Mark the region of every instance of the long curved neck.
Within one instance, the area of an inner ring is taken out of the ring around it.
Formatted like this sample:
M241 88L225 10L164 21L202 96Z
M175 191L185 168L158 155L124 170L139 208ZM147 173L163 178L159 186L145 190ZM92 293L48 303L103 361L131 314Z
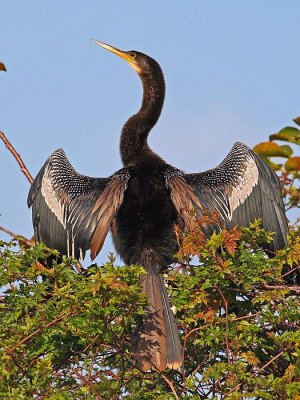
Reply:
M120 149L122 161L125 166L143 161L143 160L154 159L161 160L149 147L147 141L148 135L150 131L156 123L160 115L163 106L165 91L165 87L163 74L158 64L156 70L147 74L140 75L143 86L143 96L142 105L139 112L129 118L122 130L120 145Z

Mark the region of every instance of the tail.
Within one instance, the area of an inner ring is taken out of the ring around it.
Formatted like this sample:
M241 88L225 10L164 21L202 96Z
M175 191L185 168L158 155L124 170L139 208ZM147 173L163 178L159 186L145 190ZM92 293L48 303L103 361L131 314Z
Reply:
M167 368L178 369L182 363L182 349L179 336L179 332L175 322L174 316L170 308L167 291L162 276L159 272L160 269L155 265L148 266L146 261L141 263L146 269L148 273L141 282L143 290L148 299L149 303L145 310L145 314L142 319L141 323L135 336L134 345L140 368L144 371L151 369L156 369L161 371Z

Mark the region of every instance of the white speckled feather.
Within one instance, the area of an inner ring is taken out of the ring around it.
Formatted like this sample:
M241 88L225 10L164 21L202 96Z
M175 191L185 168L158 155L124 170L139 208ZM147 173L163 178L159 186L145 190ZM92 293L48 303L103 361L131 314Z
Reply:
M236 183L233 183L230 189L230 194L228 194L229 203L230 207L230 212L227 219L232 220L232 214L240 205L244 203L253 190L254 186L256 186L258 182L258 178L259 174L257 166L254 159L250 156L248 156L245 161L244 167L244 171L241 171L240 177Z
M54 186L51 177L51 172L49 171L49 167L48 165L45 169L44 175L42 181L41 192L47 205L49 208L54 214L63 227L66 228L66 222L64 217L65 213L64 206L60 200L57 195L57 193L54 189Z

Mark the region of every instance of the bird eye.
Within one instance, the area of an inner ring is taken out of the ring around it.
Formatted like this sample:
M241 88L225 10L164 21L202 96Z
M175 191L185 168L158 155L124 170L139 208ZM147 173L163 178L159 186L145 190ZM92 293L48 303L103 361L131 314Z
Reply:
M136 54L135 52L131 51L128 52L131 57L135 59L137 55Z

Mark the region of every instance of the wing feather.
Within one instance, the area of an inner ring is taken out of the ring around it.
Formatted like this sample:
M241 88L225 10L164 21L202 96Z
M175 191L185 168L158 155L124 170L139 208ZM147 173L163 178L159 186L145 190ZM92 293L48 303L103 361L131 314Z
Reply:
M242 143L236 143L221 164L215 168L202 173L186 174L181 173L180 179L184 180L185 194L173 193L179 189L172 182L178 180L178 171L168 175L167 183L171 192L171 197L178 212L181 205L177 197L182 196L182 199L191 198L191 191L197 198L200 205L195 201L191 202L198 208L198 215L205 209L211 212L219 211L221 221L226 227L241 226L247 226L257 218L261 218L265 230L275 232L274 241L270 248L272 250L284 247L287 243L286 236L288 228L281 193L281 185L278 177L272 169L255 153Z
M71 165L62 149L57 149L49 158L38 174L33 183L28 196L28 206L32 208L33 222L36 240L44 243L50 247L55 248L63 254L77 258L84 257L86 251L91 248L91 257L95 258L101 249L114 217L122 202L130 175L128 169L122 169L109 178L92 178L78 174Z
M189 230L193 230L193 220L190 216L190 211L196 209L204 209L198 198L190 186L185 181L181 172L176 170L177 173L169 176L166 174L167 185L170 189L171 195L171 199L180 217Z

